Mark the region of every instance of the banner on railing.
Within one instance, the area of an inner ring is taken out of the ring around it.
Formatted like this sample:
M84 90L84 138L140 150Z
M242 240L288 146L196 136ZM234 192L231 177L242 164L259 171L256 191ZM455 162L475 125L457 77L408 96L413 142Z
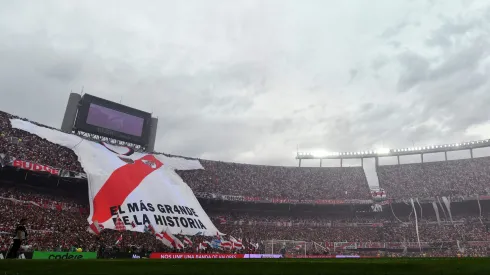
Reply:
M149 255L151 259L233 259L256 258L280 258L283 257L279 254L207 254L185 253L153 253Z
M66 178L86 179L86 174L84 173L70 171L57 168L46 165L33 162L12 157L7 157L3 156L4 157L0 156L0 162L1 166L10 166L15 168L34 172L39 173L43 173Z
M58 176L60 175L60 170L44 165L30 162L16 159L10 162L10 164L14 167L36 172L42 172L47 173Z

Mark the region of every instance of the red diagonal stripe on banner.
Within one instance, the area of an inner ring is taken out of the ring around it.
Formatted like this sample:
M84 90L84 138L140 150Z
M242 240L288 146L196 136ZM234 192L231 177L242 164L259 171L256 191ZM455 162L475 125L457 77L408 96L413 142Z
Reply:
M141 183L149 174L163 166L163 163L161 162L152 155L147 155L131 164L127 164L115 170L104 184L95 197L93 201L93 212L92 221L97 221L102 224L112 217L109 207L121 205L124 201ZM151 162L155 164L155 168L149 165L144 163L143 160Z

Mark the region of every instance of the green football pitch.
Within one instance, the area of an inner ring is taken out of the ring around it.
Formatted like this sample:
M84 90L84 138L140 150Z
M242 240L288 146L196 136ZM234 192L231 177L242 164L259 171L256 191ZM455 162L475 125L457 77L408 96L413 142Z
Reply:
M82 275L99 274L137 275L152 274L197 274L201 275L212 274L241 274L245 275L260 274L344 274L371 274L375 275L394 274L436 274L463 274L467 275L476 274L490 274L490 258L466 258L462 259L454 258L417 258L413 259L271 259L264 259L216 260L212 259L200 260L0 260L0 275L19 275L50 274L78 274Z

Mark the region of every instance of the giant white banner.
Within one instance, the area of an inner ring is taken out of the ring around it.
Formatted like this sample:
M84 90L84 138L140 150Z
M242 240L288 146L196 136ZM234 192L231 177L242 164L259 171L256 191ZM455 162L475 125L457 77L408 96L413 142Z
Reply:
M22 120L11 119L12 127L23 130L60 145L72 149L76 154L87 175L89 191L90 215L87 220L90 224L96 221L106 229L114 229L118 215L123 222L127 230L143 232L147 226L151 224L157 232L167 230L173 234L193 235L198 234L210 236L216 235L218 231L202 208L189 186L175 173L175 169L184 170L203 169L199 161L133 152L125 147L120 147L88 141L77 136L38 126Z

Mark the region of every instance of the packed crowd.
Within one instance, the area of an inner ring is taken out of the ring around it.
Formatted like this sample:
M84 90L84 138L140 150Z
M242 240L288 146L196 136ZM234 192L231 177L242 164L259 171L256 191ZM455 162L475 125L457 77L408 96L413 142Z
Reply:
M253 200L257 198L304 200L352 199L369 199L370 197L366 176L362 167L335 167L331 168L284 167L253 165L201 160L204 170L177 171L180 175L189 185L195 193L242 196ZM435 162L397 165L379 166L377 170L380 186L386 190L389 198L423 198L439 196L478 195L485 195L490 193L490 157L470 159L454 160L444 162ZM57 145L29 133L11 127L10 119L17 117L0 111L0 154L6 159L14 158L76 172L83 171L77 157L72 150Z
M136 250L166 252L170 251L150 234L104 230L101 236L97 237L87 232L87 213L76 209L85 209L83 205L71 198L70 194L62 195L51 195L44 193L37 194L22 185L7 188L0 186L0 250L6 250L11 243L11 238L14 226L21 217L27 217L29 233L28 244L35 250L64 251L79 247L86 251L97 251L101 246L121 250ZM414 243L418 241L413 223L401 223L385 217L368 217L344 219L329 217L299 217L283 215L271 215L265 216L259 212L244 214L233 212L215 212L209 210L210 216L220 231L237 238L242 238L247 243L260 243L263 251L271 247L264 244L271 240L292 240L323 244L337 242L410 242ZM458 223L441 225L429 223L430 219L423 221L419 224L420 241L426 243L452 242L452 247L459 241L462 247L469 242L483 242L483 246L490 244L490 235L483 220L477 218L463 220L457 216L453 218ZM65 209L48 207L48 208L30 202L53 201L63 202L74 207ZM186 251L196 251L198 243L203 241L204 237L193 237L194 246L188 247ZM277 241L275 251L281 248L282 242ZM123 240L120 244L114 245L121 235ZM308 253L317 251L310 245ZM374 226L366 223L379 225Z
M0 111L0 154L4 154L7 160L11 157L57 168L77 172L82 171L82 168L75 153L70 149L54 144L47 140L23 131L15 129L11 127L10 119L19 118Z
M378 171L379 185L388 191L388 196L392 198L426 198L440 196L459 196L485 195L490 192L490 157L483 157L481 158L454 160L439 162L433 162L397 165L378 166Z
M261 248L252 248L246 245L247 249L268 249L266 243L270 240L293 240L311 243L340 242L390 242L411 243L415 242L434 243L452 242L450 248L431 253L454 254L455 243L468 249L466 253L477 255L485 254L490 238L486 225L487 219L474 215L460 219L454 216L454 223L437 224L434 217L426 217L420 220L418 238L410 217L369 216L360 218L346 218L317 216L271 215L265 216L254 212L246 214L230 211L222 213L210 211L210 215L220 231L244 240L245 244L261 243ZM103 247L127 250L168 251L166 247L149 234L106 230L97 238L87 232L87 202L57 189L31 189L19 186L4 185L0 184L0 250L6 250L10 244L14 224L23 216L29 219L29 245L35 250L66 251L75 247L93 251ZM334 199L368 199L370 195L364 170L360 167L338 168L306 168L251 165L201 160L204 170L177 171L196 193L208 193L237 196L305 200ZM377 167L380 185L387 191L389 197L397 198L484 194L489 193L490 169L490 157L477 159ZM15 158L72 171L83 171L77 157L71 150L54 144L46 140L11 127L10 120L13 116L0 111L0 154L6 159ZM193 237L194 245L186 251L195 251L198 243L203 241L204 237ZM481 247L468 246L472 242L482 242ZM122 242L115 246L115 242L122 237Z
M204 170L197 170L179 171L180 176L187 182L194 192L203 192L228 195L235 195L251 197L308 200L325 199L369 199L370 195L366 177L362 167L354 167L342 168L338 167L330 168L285 167L253 165L222 162L201 160Z

